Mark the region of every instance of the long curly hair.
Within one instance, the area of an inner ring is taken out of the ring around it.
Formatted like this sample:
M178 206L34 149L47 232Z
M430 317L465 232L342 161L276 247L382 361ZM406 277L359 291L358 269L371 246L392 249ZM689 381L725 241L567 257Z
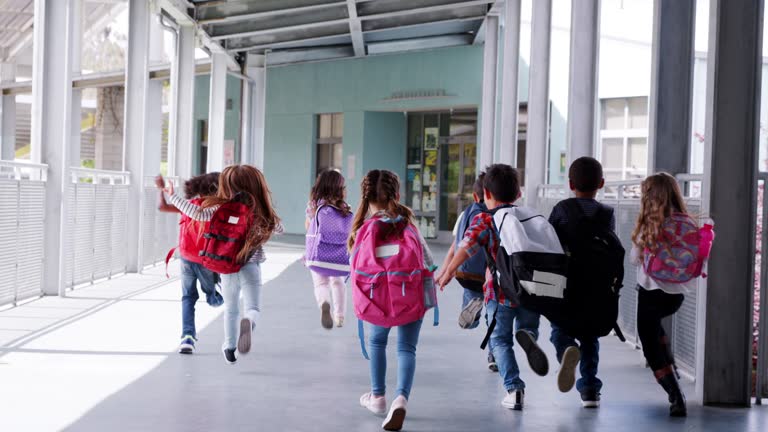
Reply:
M271 236L280 225L280 220L275 211L272 201L272 197L263 173L255 167L248 165L234 165L224 169L220 175L217 193L204 199L200 208L208 208L220 205L235 200L248 206L253 214L254 220L253 225L242 250L238 253L237 260L242 263L246 261L256 249L268 241Z
M198 196L204 197L216 194L218 187L220 172L213 172L193 177L184 182L184 194L186 199L192 199Z
M687 208L677 181L673 176L667 173L659 173L648 177L641 183L641 190L642 194L640 211L637 222L632 234L632 242L642 250L646 248L654 249L658 244L664 222L673 213L688 213Z
M319 203L323 202L339 209L345 216L351 213L351 209L345 200L345 179L338 171L332 170L325 170L318 176L310 194L311 209L313 213L317 210Z
M353 249L357 233L369 215L372 205L374 205L388 216L392 218L402 216L407 224L392 224L392 229L385 236L399 235L414 219L414 215L411 209L399 203L399 194L400 184L397 174L387 170L370 170L361 182L361 200L354 219L348 243L348 250Z

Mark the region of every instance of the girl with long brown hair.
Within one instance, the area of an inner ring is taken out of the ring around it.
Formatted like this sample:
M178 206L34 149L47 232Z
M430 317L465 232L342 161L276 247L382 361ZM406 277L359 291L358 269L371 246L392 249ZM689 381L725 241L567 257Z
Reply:
M399 203L400 196L399 192L400 184L397 175L387 170L372 170L367 173L361 184L361 201L356 213L347 246L351 250L356 247L356 236L368 219L376 219L387 226L380 233L382 239L400 238L406 229L410 229L417 234L422 251L424 268L434 271L434 261L426 243L413 222L414 216L412 210ZM416 348L423 319L418 320L397 327L398 331L397 353L398 357L398 367L396 396L382 425L385 430L397 431L401 429L405 418L406 407L415 374ZM386 349L388 337L391 328L371 324L369 341L371 390L360 397L360 405L375 413L382 414L387 413L385 394L386 362ZM355 273L354 258L351 272ZM358 248L372 245L358 244Z
M642 194L640 212L632 237L631 263L637 266L638 311L637 320L638 332L645 357L659 383L669 395L670 409L670 416L685 416L687 412L685 403L685 397L679 385L674 366L674 359L669 348L669 340L661 323L664 318L672 315L678 311L684 300L684 293L696 288L696 278L684 283L673 283L658 281L647 274L644 264L645 254L659 247L665 222L674 215L687 215L687 209L676 179L668 173L660 173L649 176L642 182L641 189Z
M171 185L167 190L171 203L187 216L200 221L210 221L218 207L227 202L236 201L243 203L249 208L253 216L253 222L242 248L237 255L237 261L244 264L237 273L221 275L225 309L223 354L228 364L236 363L236 349L243 354L250 352L252 331L260 314L260 297L262 282L260 265L266 260L263 247L273 233L282 231L280 220L273 207L271 194L264 176L260 170L248 165L236 165L225 168L220 175L217 193L204 199L199 206L175 194ZM243 291L245 310L239 322L239 335L238 337L239 299L241 290Z
M343 247L343 242L349 234L351 209L345 200L346 195L345 178L336 170L326 170L319 175L311 191L306 211L305 228L307 232L307 253L320 257L318 249L323 248L340 261L344 260L348 263L349 258ZM348 272L342 272L332 263L316 261L312 262L307 258L306 263L313 279L315 299L321 311L321 326L330 330L335 324L338 328L343 326L346 306L346 285L344 279ZM333 317L331 313L331 305L333 305Z

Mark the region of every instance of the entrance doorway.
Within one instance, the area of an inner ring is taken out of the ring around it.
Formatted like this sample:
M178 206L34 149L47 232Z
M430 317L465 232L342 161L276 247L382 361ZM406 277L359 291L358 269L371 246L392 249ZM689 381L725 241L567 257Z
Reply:
M426 238L436 238L439 232L450 232L462 210L472 202L472 189L476 175L477 133L477 111L455 111L434 113L412 113L408 115L408 151L406 192L406 203L414 210L419 228Z

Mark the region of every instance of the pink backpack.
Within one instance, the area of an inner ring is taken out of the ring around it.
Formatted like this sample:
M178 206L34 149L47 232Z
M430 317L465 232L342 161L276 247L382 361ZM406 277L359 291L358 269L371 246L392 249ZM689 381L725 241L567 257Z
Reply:
M705 224L701 229L689 215L680 213L673 213L663 224L658 246L654 250L646 249L644 255L644 271L652 278L660 282L675 283L684 283L700 276L706 276L703 272L703 267L708 257L714 237L713 224Z
M364 343L363 320L382 327L393 327L407 324L422 319L428 309L435 307L435 321L434 325L438 325L437 301L432 269L425 268L423 253L418 233L412 224L408 224L399 236L392 236L385 238L392 225L407 224L401 217L395 219L381 218L370 218L358 231L351 259L351 274L354 309L357 317L363 355L368 358Z

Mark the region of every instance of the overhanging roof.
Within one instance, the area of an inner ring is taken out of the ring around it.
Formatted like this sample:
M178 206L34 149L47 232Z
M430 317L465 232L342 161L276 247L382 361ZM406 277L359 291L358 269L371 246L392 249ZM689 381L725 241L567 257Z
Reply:
M223 1L198 0L191 2L194 6L194 18L211 39L235 56L246 52L267 55L267 64L274 65L363 56L471 44L478 40L478 31L497 0L233 0Z

